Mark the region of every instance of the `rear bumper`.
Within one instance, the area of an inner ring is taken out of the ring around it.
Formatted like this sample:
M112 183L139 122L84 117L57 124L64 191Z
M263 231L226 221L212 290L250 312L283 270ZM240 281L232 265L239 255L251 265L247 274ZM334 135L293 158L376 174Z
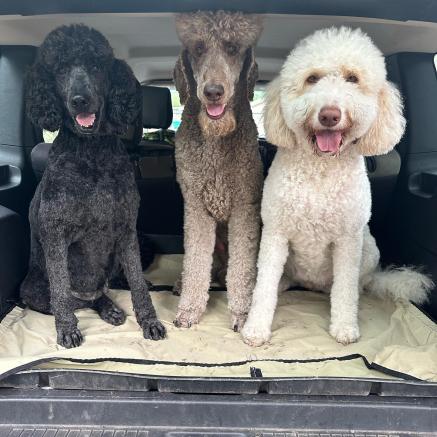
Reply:
M0 394L0 435L43 435L43 430L63 429L62 436L67 429L75 430L69 436L106 435L103 431L118 430L120 434L114 433L109 435L147 435L151 436L174 435L241 435L282 437L298 435L325 435L335 434L364 435L387 434L406 435L417 434L430 435L437 432L437 398L410 398L367 396L301 396L260 394L254 395L203 395L150 392L129 392L39 389L1 389ZM24 434L20 434L19 429L28 431ZM9 434L15 428L15 433Z

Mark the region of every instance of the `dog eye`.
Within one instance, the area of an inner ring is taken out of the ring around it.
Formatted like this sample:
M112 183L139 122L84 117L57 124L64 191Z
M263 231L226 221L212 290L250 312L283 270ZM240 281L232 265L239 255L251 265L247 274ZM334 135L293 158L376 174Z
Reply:
M346 78L346 81L352 83L358 83L359 81L359 80L357 76L353 74L349 74Z
M195 53L197 56L201 56L206 50L205 44L201 41L200 41L196 43L194 49Z
M306 80L306 82L310 84L314 84L318 82L319 78L317 75L310 75Z
M235 44L231 43L227 42L229 43L225 43L225 49L228 54L232 56L236 54L237 54L238 50L238 46Z

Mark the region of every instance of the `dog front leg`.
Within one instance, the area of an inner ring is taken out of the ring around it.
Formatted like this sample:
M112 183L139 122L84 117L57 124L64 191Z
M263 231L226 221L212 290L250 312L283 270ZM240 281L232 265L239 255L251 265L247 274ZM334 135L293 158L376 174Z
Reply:
M331 314L330 333L339 343L348 344L357 341L360 335L359 331L358 320L359 286L359 276L362 253L363 241L363 233L361 232L356 235L346 235L342 237L334 243L333 254L333 284L331 290Z
M175 326L188 328L192 325L198 323L205 310L209 296L209 289L211 278L211 274L215 237L216 222L208 213L200 203L195 202L189 204L185 203L184 226L184 248L185 252L183 261L183 265L181 295L175 321L174 322Z
M229 229L228 233L229 245L229 257L226 281L227 285L229 308L231 312L231 321L233 330L236 332L240 331L246 320L251 303L252 292L254 288L256 279L256 270L257 254L259 245L260 229L260 223L259 206L254 204L250 205L240 204L235 206L229 221Z
M262 233L258 263L258 269L256 285L253 292L252 303L246 323L242 330L242 335L245 342L252 346L259 346L268 341L271 335L271 327L277 303L278 289L284 267L288 254L288 240L286 236L279 234L277 230L265 227Z
M77 318L74 313L75 309L75 300L70 293L71 288L70 279L68 268L68 248L66 243L62 236L56 236L52 235L53 238L45 238L42 243L50 287L50 303L51 309L55 318L55 323L57 334L57 343L62 346L68 348L78 347L83 341L83 337L77 326L78 322Z
M155 340L159 340L165 337L166 333L166 329L158 319L152 302L147 283L143 275L139 247L136 232L134 229L127 237L127 242L123 242L120 252L120 261L131 291L132 301L134 312L138 323L142 329L144 338Z

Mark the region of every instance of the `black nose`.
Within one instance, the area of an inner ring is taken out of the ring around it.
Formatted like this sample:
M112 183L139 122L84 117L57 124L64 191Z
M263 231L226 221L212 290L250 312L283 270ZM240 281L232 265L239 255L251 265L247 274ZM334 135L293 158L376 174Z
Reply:
M89 102L89 100L86 96L80 95L76 95L71 98L71 103L72 107L78 110L80 110L84 109L88 106Z
M211 85L206 85L204 88L204 94L208 100L212 101L216 101L220 99L223 95L224 93L224 89L222 85L217 84L213 84Z
M329 127L333 127L338 124L341 118L341 112L339 108L333 106L331 107L323 107L320 111L318 116L319 120L320 123L324 126Z

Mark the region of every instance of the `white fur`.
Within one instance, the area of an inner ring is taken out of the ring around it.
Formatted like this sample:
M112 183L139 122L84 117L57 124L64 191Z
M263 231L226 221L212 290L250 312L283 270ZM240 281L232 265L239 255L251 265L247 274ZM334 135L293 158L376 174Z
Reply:
M382 297L410 299L422 303L433 283L428 277L409 268L385 271L379 270L379 251L368 227L371 210L371 193L363 156L388 153L402 137L405 127L401 98L395 87L387 81L384 58L368 36L357 30L342 27L321 30L301 41L288 57L278 78L269 85L264 117L267 140L280 146L265 183L262 204L262 217L264 225L258 261L258 275L251 309L242 333L245 343L257 346L269 340L279 284L298 285L331 293L331 314L330 333L337 341L346 344L359 339L358 312L359 292L364 288ZM312 141L312 133L323 128L318 119L318 113L324 106L336 106L341 109L342 117L335 129L343 130L343 142L339 152L334 155L320 152ZM316 71L320 78L316 84L310 84L305 80ZM352 73L358 77L359 83L351 83L345 79Z

